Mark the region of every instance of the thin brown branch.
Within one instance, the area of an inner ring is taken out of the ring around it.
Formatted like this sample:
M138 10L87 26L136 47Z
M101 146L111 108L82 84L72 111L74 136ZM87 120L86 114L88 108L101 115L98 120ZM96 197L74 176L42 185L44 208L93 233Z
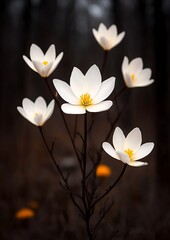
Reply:
M56 95L52 90L49 83L47 78L45 78L45 81L48 88L56 103L58 107L63 120L65 126L69 137L73 147L75 153L78 160L79 164L81 164L81 160L76 149L75 142L74 144L74 139L72 138L71 133L69 129L68 125L64 116L64 114L60 106L58 99Z
M95 225L93 230L93 234L95 234L96 231L99 226L104 218L110 210L112 207L114 202L112 201L110 205L106 208L106 207L104 207L103 211L100 217ZM106 202L105 205L106 206Z
M97 203L110 193L113 188L115 187L122 177L127 167L127 164L125 164L120 174L114 183L106 190L104 194L103 194L92 203L91 208L94 208Z

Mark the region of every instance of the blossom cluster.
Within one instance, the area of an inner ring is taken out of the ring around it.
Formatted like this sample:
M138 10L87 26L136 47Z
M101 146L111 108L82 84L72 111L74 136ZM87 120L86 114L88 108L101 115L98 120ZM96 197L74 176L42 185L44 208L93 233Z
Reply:
M115 77L112 76L102 82L102 75L97 65L93 64L84 75L79 68L74 67L70 77L70 85L64 81L54 78L53 83L56 91L65 102L61 107L62 111L67 114L86 114L86 111L91 112L98 112L105 111L111 108L113 103L113 100L106 100L112 93L115 87ZM130 166L138 167L148 164L137 160L138 160L148 155L152 150L154 146L153 142L142 144L142 138L140 128L134 128L126 137L121 129L118 127L114 130L113 137L113 146L107 142L102 143L103 150L112 157ZM35 44L32 44L30 50L30 58L23 56L24 61L26 62L31 69L38 73L41 77L45 78L49 77L56 68L62 59L63 55L62 51L56 58L56 53L55 46L52 44L44 55L43 51ZM128 58L124 57L122 64L122 73L126 87L128 88L141 87L147 86L153 83L155 81L151 77L151 69L147 68L143 69L143 62L141 58L136 58L129 62ZM27 98L23 98L22 107L17 107L17 108L21 115L36 126L43 126L46 121L50 118L54 110L55 101L53 100L47 105L44 99L40 96L33 102ZM104 51L108 51L121 42L125 35L125 31L119 34L117 32L117 27L113 24L108 30L102 22L99 26L98 30L93 29L93 34L95 38Z

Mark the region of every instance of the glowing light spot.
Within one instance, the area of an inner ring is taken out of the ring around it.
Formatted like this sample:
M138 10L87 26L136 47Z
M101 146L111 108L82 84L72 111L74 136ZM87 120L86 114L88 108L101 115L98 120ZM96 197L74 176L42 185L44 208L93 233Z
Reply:
M43 61L43 65L46 65L44 66L48 65L48 61Z
M82 94L80 97L80 99L81 105L83 105L85 107L91 105L92 104L92 100L89 94L88 93L84 93L86 94Z
M17 211L15 215L17 219L26 219L34 217L35 215L34 211L28 208L21 208L21 209Z
M133 154L134 156L133 150L129 149L128 149L123 152L127 153L131 161L133 161Z
M96 170L96 176L101 177L109 177L111 174L111 168L106 165L102 164L98 166Z

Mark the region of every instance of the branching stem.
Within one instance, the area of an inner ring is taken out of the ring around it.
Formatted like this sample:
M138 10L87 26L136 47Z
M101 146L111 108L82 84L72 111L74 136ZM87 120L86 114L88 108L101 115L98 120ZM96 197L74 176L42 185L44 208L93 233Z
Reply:
M107 195L111 192L111 190L115 187L122 177L127 167L127 164L125 164L120 174L114 183L106 190L104 194L103 194L92 203L91 208L94 208L97 203L101 200Z
M73 147L75 153L79 163L81 170L82 170L81 164L81 160L78 153L75 145L74 140L71 135L71 133L69 129L68 125L64 116L64 114L61 108L58 100L56 95L52 90L49 83L47 78L45 78L46 83L48 88L56 103L61 115L65 126L69 137Z

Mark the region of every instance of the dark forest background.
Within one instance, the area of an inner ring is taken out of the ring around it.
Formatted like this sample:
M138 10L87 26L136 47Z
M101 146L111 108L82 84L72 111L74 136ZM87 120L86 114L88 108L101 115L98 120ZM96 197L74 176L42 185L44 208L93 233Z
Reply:
M59 185L54 167L44 146L37 128L21 117L15 108L20 105L24 96L34 100L41 95L49 102L51 97L42 78L26 65L22 58L23 54L29 57L29 50L32 43L36 43L45 52L51 44L55 43L57 54L64 51L64 57L55 71L50 77L51 83L53 78L58 78L69 82L70 75L73 67L77 66L85 73L90 66L95 63L100 67L103 59L103 52L92 35L92 28L97 28L102 21L107 27L113 24L117 24L118 32L126 31L126 35L123 41L109 52L104 75L105 79L113 75L116 79L116 89L117 93L124 85L121 70L122 59L126 55L129 59L142 56L144 63L144 67L151 67L155 83L145 88L137 88L129 90L118 99L118 108L113 108L112 113L114 118L119 108L121 115L117 125L127 133L137 125L143 133L143 142L154 141L155 145L154 151L144 160L150 164L146 167L140 168L128 168L122 180L110 196L115 201L112 209L100 227L97 239L109 239L132 240L136 239L147 240L170 240L170 127L170 29L170 4L169 0L77 0L5 0L0 2L0 47L1 51L0 66L1 79L0 84L0 122L1 157L0 162L0 240L25 240L84 239L84 226L69 198ZM49 143L56 136L55 150L57 160L63 163L71 162L73 167L71 182L74 189L78 188L77 177L79 173L76 165L73 151L58 110L56 108L53 116L44 127ZM102 139L99 135L104 135L107 124L104 113L100 113L93 116L97 121L91 141L98 146ZM23 222L15 217L16 212L23 207L28 207L32 201L37 202L37 206L35 217ZM105 154L102 162L108 164L112 169L112 177L102 184L101 191L120 172L122 165ZM75 117L67 115L66 117L72 129L74 125ZM79 121L81 129L81 115Z

